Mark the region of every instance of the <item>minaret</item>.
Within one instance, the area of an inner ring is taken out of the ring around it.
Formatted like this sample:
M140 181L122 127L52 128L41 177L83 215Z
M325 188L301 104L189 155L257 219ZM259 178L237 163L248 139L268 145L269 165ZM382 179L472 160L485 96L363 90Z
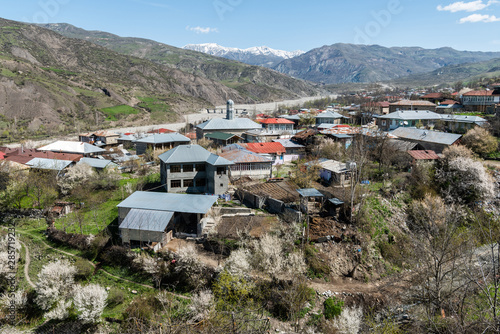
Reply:
M227 99L227 110L226 119L229 120L233 120L234 118L234 110L233 108L234 104L233 100L229 99L228 101Z

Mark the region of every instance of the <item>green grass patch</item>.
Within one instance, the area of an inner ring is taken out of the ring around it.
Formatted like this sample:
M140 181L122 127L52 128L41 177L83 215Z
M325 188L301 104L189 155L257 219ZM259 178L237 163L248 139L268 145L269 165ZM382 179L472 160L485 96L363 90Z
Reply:
M46 71L50 71L53 72L57 74L64 75L78 75L78 73L69 71L62 69L55 68L51 67L42 67L40 68Z
M17 77L17 75L13 72L8 69L4 68L2 68L1 71L1 75L5 77Z
M124 116L132 114L138 114L138 110L130 106L126 105L120 105L118 106L110 107L101 109L101 111L107 115L106 121L115 121Z

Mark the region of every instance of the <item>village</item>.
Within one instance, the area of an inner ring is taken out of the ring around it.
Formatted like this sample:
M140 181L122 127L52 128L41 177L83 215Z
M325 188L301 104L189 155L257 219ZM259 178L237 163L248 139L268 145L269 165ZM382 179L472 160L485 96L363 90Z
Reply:
M228 100L225 110L208 109L207 114L224 112L224 118L212 118L197 124L188 124L179 132L151 125L151 131L119 133L104 129L78 134L78 141L58 140L39 147L18 146L0 147L0 172L5 180L0 183L3 218L15 221L23 242L24 269L22 286L36 288L30 281L49 260L58 259L78 265L78 274L85 280L103 282L116 299L108 304L105 315L124 323L136 318L144 320L141 326L156 328L161 321L143 318L140 302L135 298L151 290L168 291L175 309L185 299L197 296L211 286L214 294L222 283L213 278L225 272L236 297L219 298L227 312L244 312L243 318L235 320L242 332L251 332L245 317L251 317L260 330L322 326L317 299L341 301L343 305L393 313L394 326L403 330L411 320L408 311L391 309L391 295L400 301L415 283L395 284L411 276L409 229L406 209L410 195L424 201L444 187L450 187L443 196L464 196L459 203L488 211L498 220L500 172L498 140L500 119L500 84L493 84L486 90L466 90L450 93L422 93L409 98L375 101L361 94L355 98L369 102L344 104L332 102L319 108L302 107L257 114L236 109L233 100ZM305 297L296 303L278 292L267 292L276 299L265 316L242 310L260 304L253 292L243 292L241 286L263 277L262 283L253 283L253 290L276 281L289 295L304 290ZM467 181L438 179L439 171L458 157L473 157L482 161L475 177L491 180L471 180L474 190L459 190ZM29 268L29 252L40 260L36 268ZM218 314L210 320L227 324ZM450 312L443 303L438 306L440 312ZM185 329L201 318L192 318ZM387 282L385 289L375 282ZM266 247L275 249L266 254Z

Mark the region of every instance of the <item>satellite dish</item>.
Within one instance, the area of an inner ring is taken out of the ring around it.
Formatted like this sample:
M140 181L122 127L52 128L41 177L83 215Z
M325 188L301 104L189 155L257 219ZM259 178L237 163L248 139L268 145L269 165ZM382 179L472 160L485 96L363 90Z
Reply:
M406 121L403 122L404 125L408 125L408 122Z

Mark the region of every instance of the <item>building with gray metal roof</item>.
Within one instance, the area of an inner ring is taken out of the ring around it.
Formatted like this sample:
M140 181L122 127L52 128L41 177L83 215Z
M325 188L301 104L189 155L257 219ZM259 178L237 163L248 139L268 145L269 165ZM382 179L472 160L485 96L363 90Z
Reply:
M160 155L160 170L162 182L165 186L168 192L182 192L199 193L222 194L227 191L229 182L228 167L234 163L210 152L198 145L180 145Z
M33 159L27 162L26 165L30 166L31 168L48 170L61 171L73 164L73 161L42 158L33 158Z
M238 145L231 145L233 149L228 149L223 151L220 156L234 163L230 168L230 177L237 178L247 176L253 178L264 178L271 177L273 160L272 159L253 152L249 151Z
M146 153L147 149L158 150L168 150L180 145L185 145L191 143L191 140L187 137L183 135L176 132L171 133L154 134L140 139L135 140L136 154L140 155Z
M337 112L333 111L326 111L315 116L316 121L316 125L325 124L341 124L343 119L347 119L349 118Z
M227 104L226 118L224 119L217 118L211 119L200 124L196 126L197 139L202 139L205 134L215 132L229 132L241 136L243 132L253 129L259 129L263 126L255 122L248 118L234 118L234 102L228 99Z
M93 158L83 158L76 164L80 164L84 163L96 169L115 168L119 166L110 160Z
M50 144L39 148L36 150L43 151L48 151L64 153L70 153L81 154L85 156L91 156L100 154L106 152L106 150L95 146L88 143L69 141L57 141Z
M390 132L391 136L392 135L398 138L396 139L419 144L414 149L423 150L432 150L438 153L442 153L443 149L451 145L455 145L459 143L462 135L458 134L450 133L421 129L400 127Z
M139 244L150 244L154 242L160 243L162 246L179 233L182 233L200 236L204 223L204 217L209 214L212 207L217 201L218 196L202 195L180 194L137 191L117 205L119 216L119 228L123 243L128 245Z

